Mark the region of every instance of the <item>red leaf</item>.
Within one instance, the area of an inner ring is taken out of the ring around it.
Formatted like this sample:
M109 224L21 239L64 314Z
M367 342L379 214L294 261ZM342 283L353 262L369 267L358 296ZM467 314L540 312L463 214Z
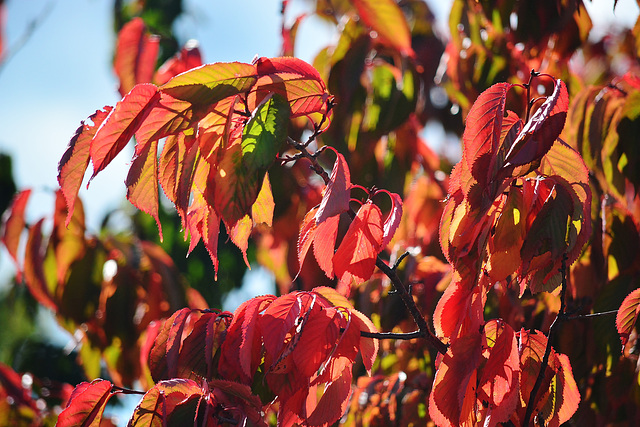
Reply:
M120 81L120 86L119 90L122 97L129 92L136 84L143 83L151 83L159 50L160 37L147 34L144 22L141 18L135 17L121 28L118 36L114 61L114 69Z
M123 149L140 126L158 101L160 96L156 86L151 84L141 84L134 87L116 106L105 119L91 141L90 154L94 169L92 179L109 164L114 157Z
M306 378L312 378L317 374L319 369L332 352L337 344L340 333L339 328L333 320L333 313L327 310L319 310L312 310L301 330L299 340L293 352L293 360L296 366L296 372Z
M321 204L315 216L318 225L328 218L349 210L350 190L352 185L350 179L350 174L348 166L344 157L339 153L337 153L337 158L335 162L330 176L330 180L326 187Z
M234 313L233 319L227 330L227 334L221 349L221 356L218 369L225 379L239 379L242 383L250 384L261 359L261 338L256 317L272 303L275 297L271 295L257 297L243 303Z
M29 236L25 249L24 272L24 276L26 284L30 292L37 301L42 305L55 313L57 310L57 306L52 297L48 286L47 279L44 272L45 249L42 243L42 225L45 219L41 219L29 229Z
M103 412L108 400L112 395L112 386L111 382L106 380L96 379L90 383L84 382L79 384L74 390L66 408L60 414L56 425L59 427L76 427L80 426L85 427L98 427L101 421Z
M628 295L626 296L621 305L616 316L616 325L618 333L620 336L623 352L628 340L630 334L634 327L640 311L640 288L633 291Z
M10 367L0 362L0 383L1 387L0 389L5 398L12 397L18 405L25 405L32 409L35 413L39 413L40 411L31 395L31 389L29 388L23 387L22 381L22 377Z
M298 274L300 274L303 264L309 249L310 249L314 239L316 230L316 224L315 217L319 207L314 207L306 214L301 224L297 244L297 254L299 267Z
M469 419L471 406L476 402L476 394L477 368L481 354L481 335L476 331L452 342L447 352L442 357L435 375L434 382L429 398L429 414L435 423L442 426L454 426L461 425L465 422L474 421Z
M554 91L530 119L523 128L507 154L505 160L505 168L509 167L525 165L538 160L547 153L562 131L565 123L569 102L569 96L564 82L558 79L555 83Z
M202 65L201 55L198 47L198 43L194 40L189 40L178 53L164 63L158 70L155 75L154 80L155 84L162 85L172 78L177 75Z
M298 293L292 293L282 296L274 300L259 318L257 321L259 329L263 339L266 356L273 363L277 360L285 344L285 337L292 329L301 314L302 306L302 302ZM273 367L267 364L266 368L270 369Z
M463 159L470 174L483 188L491 181L495 172L491 168L492 159L498 151L502 129L507 94L512 85L508 83L498 83L481 93L472 106L466 119L466 124L462 139L463 143ZM464 194L469 195L468 189Z
M257 59L256 66L259 77L255 85L255 90L251 92L248 100L250 106L256 106L272 93L278 94L286 98L290 105L291 111L291 117L305 116L316 112L327 113L326 104L329 97L326 87L318 71L306 62L294 57L264 58Z
M28 189L22 191L14 196L10 206L3 219L2 230L2 241L15 264L18 272L16 279L18 283L22 281L21 269L18 259L18 248L21 236L26 224L25 219L25 212L26 206L32 190Z
M183 308L173 314L170 318L166 320L158 335L149 355L149 366L152 377L155 382L165 379L174 378L177 372L179 352L182 340L182 333L186 322L191 310L187 308Z
M354 280L358 283L368 280L373 273L377 255L380 251L383 236L382 215L379 208L370 202L368 202L360 208L333 257L333 261L335 272L340 281L349 284Z
M161 241L163 240L162 229L159 217L158 208L159 201L158 196L158 185L157 170L158 166L157 151L157 139L145 144L141 152L135 155L126 179L125 183L127 187L127 199L135 206L142 211L150 215L155 219L159 232Z
M344 369L339 377L327 385L322 396L311 413L307 417L307 425L312 426L327 426L332 425L345 413L351 392L352 373L350 369Z
M91 142L95 134L113 108L107 107L103 110L99 110L89 117L94 124L90 126L82 122L75 134L71 139L68 146L59 163L58 168L58 182L64 195L68 209L68 213L66 223L68 225L74 210L75 202L85 173L89 162Z
M340 215L329 217L329 218L317 225L313 242L313 252L319 267L323 270L327 277L331 279L334 277L333 254L334 254L340 219Z
M401 54L410 57L414 57L415 53L411 46L411 33L408 24L400 7L392 0L353 0L353 3L364 23L377 33L377 36L383 44L398 50Z
M384 222L383 231L383 239L381 244L381 248L386 248L386 247L392 239L400 223L402 217L403 209L403 203L402 199L398 194L394 193L388 193L392 201L392 207L390 212Z

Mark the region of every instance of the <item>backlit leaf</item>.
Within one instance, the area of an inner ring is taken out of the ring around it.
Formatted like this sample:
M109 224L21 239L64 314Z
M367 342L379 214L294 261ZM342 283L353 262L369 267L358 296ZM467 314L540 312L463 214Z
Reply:
M57 310L57 305L54 301L49 289L44 269L45 251L42 240L42 226L45 219L41 219L29 229L29 235L25 249L24 272L24 276L25 282L30 292L37 301L42 305L55 313Z
M623 350L628 341L629 336L635 325L638 315L640 312L640 288L633 291L628 295L625 298L620 307L616 316L616 325L618 333L620 336Z
M270 227L272 226L275 205L268 174L266 172L262 185L255 202L252 206L251 217L255 226L262 223Z
M369 202L361 207L346 233L333 258L335 272L340 281L349 284L354 280L358 283L368 280L373 273L377 256L381 249L383 234L382 214L377 206Z
M526 165L540 159L549 150L564 128L569 102L569 97L566 86L559 78L555 83L553 94L552 93L524 126L505 158L505 167Z
M157 169L158 165L157 152L157 139L146 144L141 152L135 156L128 173L125 183L127 187L127 199L135 206L142 211L152 216L155 220L159 230L161 242L163 237L158 211L158 190Z
M104 110L99 110L89 117L94 124L90 126L82 122L70 142L58 165L58 182L66 200L68 209L67 224L70 220L73 212L76 199L85 173L89 163L91 142L95 134L112 109L106 106Z
M173 77L184 72L202 65L202 61L200 51L198 47L198 43L193 40L189 40L176 55L169 59L159 68L154 77L154 83L160 85L164 84Z
M253 86L257 79L257 73L254 65L237 62L221 63L207 64L190 70L176 76L160 87L160 90L174 97L200 106L213 104L225 98L246 92Z
M411 34L406 20L402 11L394 0L353 0L352 1L364 23L376 32L382 43L395 49L405 56L413 57L415 54L411 46Z
M175 312L175 313L165 321L157 337L149 355L149 366L153 379L157 382L163 379L175 378L177 372L179 352L182 340L182 333L190 311L187 307Z
M56 425L60 427L98 427L101 423L103 412L108 401L111 396L112 385L110 381L97 379L89 383L85 382L81 383L75 388L65 409L60 414Z
M393 238L395 232L399 225L402 218L403 206L402 198L398 194L394 193L390 193L392 204L391 210L384 222L383 231L383 239L381 244L381 248L385 248Z
M330 180L326 187L320 206L315 217L318 225L328 218L349 210L350 190L352 185L350 179L350 174L348 166L344 157L340 153L336 153L337 157L330 176Z
M193 395L199 396L203 393L202 388L194 381L190 379L175 378L170 380L161 381L148 391L143 397L141 401L135 409L133 414L129 421L128 426L146 426L163 427L167 425L167 417L172 414L178 405L184 402Z
M327 277L331 279L334 277L333 254L334 254L340 219L340 215L337 215L330 217L316 226L316 229L313 242L313 252L319 267L323 270Z
M160 96L156 86L151 84L139 84L132 89L115 107L104 120L91 141L90 154L93 165L92 179L109 164L116 155L123 149L140 126L158 101Z
M135 17L124 25L121 29L118 35L114 60L114 69L120 81L120 93L122 97L131 90L137 83L150 83L153 77L159 49L160 36L152 35L147 34L144 22L140 17Z

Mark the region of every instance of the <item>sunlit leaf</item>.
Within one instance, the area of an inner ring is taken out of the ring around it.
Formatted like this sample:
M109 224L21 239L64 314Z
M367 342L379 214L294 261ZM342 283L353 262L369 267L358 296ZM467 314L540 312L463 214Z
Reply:
M177 54L170 58L159 68L154 77L154 83L160 85L164 84L173 77L184 72L202 65L202 61L200 51L198 47L198 43L193 40L189 40Z
M190 70L176 76L160 87L160 90L174 97L200 106L213 104L225 98L246 92L253 86L257 79L257 73L254 65L237 62L221 63L207 64Z
M377 206L371 203L366 203L359 210L333 257L333 262L336 275L342 282L350 284L353 279L358 283L368 280L373 273L377 256L381 249L383 234L382 214Z
M107 107L103 110L99 110L89 117L94 124L90 126L82 122L70 142L58 165L58 182L66 200L68 209L67 224L70 220L73 212L76 199L85 173L89 163L91 142L95 134L113 108Z
M381 245L382 249L386 247L394 236L395 232L399 225L402 218L403 206L402 198L398 194L394 193L390 193L392 204L391 210L384 222L383 229L383 239Z
M66 408L60 414L56 425L62 427L75 427L79 426L86 427L98 427L101 422L103 413L108 400L112 395L112 386L111 382L106 380L96 379L90 383L84 382L79 384L73 392Z
M150 215L155 219L160 235L162 241L162 230L159 218L158 207L159 209L157 170L158 165L157 152L157 141L155 140L145 145L142 151L135 156L128 173L125 183L127 187L127 199L137 208Z
M91 141L90 153L93 169L92 179L109 164L118 153L123 149L140 126L158 101L160 96L156 86L151 84L139 84L132 89L115 107L104 120Z
M330 180L326 187L321 203L315 217L317 225L329 218L339 214L348 210L349 206L351 184L349 168L343 155L337 152L337 157L330 176Z

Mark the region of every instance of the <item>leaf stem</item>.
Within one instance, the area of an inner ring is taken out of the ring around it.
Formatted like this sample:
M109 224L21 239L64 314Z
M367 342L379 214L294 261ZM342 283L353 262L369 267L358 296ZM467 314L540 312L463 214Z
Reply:
M131 394L140 395L144 395L147 393L143 391L134 390L117 386L116 385L112 385L111 391L114 392L118 392L131 395Z
M547 339L547 344L543 358L541 363L539 372L529 397L527 408L522 426L528 426L534 409L537 395L542 384L549 361L550 354L552 349L552 339L556 331L558 325L568 318L567 317L565 312L566 308L566 303L565 303L567 283L567 263L568 255L565 253L563 257L560 271L562 276L561 281L561 292L560 296L561 300L561 306L558 314L550 327Z

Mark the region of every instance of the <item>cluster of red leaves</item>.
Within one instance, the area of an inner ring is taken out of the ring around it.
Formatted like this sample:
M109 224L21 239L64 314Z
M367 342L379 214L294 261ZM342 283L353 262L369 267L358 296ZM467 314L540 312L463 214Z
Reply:
M440 234L443 251L454 270L453 280L438 303L433 317L437 334L450 341L449 351L440 359L430 400L430 415L438 424L449 425L484 420L491 425L509 420L515 410L524 412L528 404L527 384L535 382L539 370L527 369L522 350L528 346L521 332L519 345L511 327L500 321L484 322L484 310L488 291L497 282L516 282L521 296L527 288L532 292L551 291L560 285L563 256L571 263L577 258L590 233L590 193L588 171L579 154L558 139L564 125L568 108L568 94L563 82L556 79L553 91L525 124L513 111L506 110L507 96L513 85L506 83L496 84L481 94L469 111L464 132L462 158L451 174L448 201L442 218ZM573 403L548 409L544 419L567 420L576 410L580 398L569 368L566 374L559 375L556 384L562 394L555 399ZM552 362L548 365L557 375L564 364Z
M361 336L361 332L374 333L376 329L368 318L352 307L350 303L333 289L320 287L308 292L294 292L278 298L270 295L255 298L244 303L233 313L185 309L177 311L163 323L150 324L141 354L156 384L146 392L131 418L130 425L147 425L155 423L195 422L199 425L221 425L226 422L242 424L248 420L253 425L265 425L263 411L270 406L277 408L279 424L286 425L297 423L314 426L328 426L335 422L345 410L351 393L352 367L359 353L366 368L370 372L378 350L377 340ZM125 391L104 380L78 385L60 419L60 425L87 425L100 420L107 401L113 394ZM255 393L255 386L261 389L259 398Z
M78 129L60 163L58 179L71 213L89 161L93 163L93 178L106 167L134 135L136 141L134 157L126 180L128 200L138 208L154 217L162 234L158 217L158 183L175 206L182 220L183 227L191 237L191 249L202 239L217 270L217 238L221 220L225 225L231 240L245 253L252 227L263 222L270 225L273 217L273 200L266 172L284 145L289 118L327 114L328 93L322 80L314 68L295 58L260 58L252 64L238 63L218 63L205 65L176 75L160 86L148 83L140 83L133 87L115 107L107 107L91 116L92 125L82 124ZM166 67L163 79L184 68L184 64ZM161 150L159 142L166 138Z
M352 186L348 166L344 157L336 152L337 158L335 162L320 204L309 211L302 222L299 235L297 253L299 264L301 269L308 252L313 245L313 254L320 267L329 278L337 277L341 283L347 286L364 282L372 276L378 255L389 243L399 225L402 214L402 199L397 194L379 190L370 195L371 198L380 192L388 194L392 202L391 210L384 220L380 208L369 199L358 209L336 250L336 245L341 213L351 213L349 203Z

